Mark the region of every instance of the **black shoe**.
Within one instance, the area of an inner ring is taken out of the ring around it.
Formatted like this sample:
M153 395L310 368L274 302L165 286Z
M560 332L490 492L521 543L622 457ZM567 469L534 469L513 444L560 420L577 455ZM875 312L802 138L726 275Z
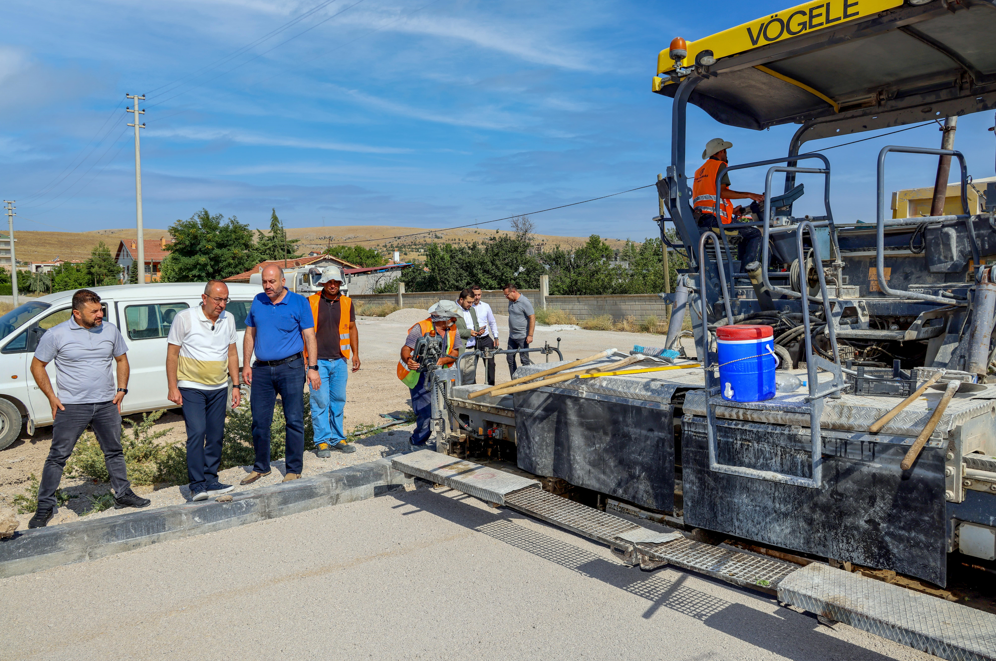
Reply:
M28 524L29 529L32 529L46 527L47 523L54 517L54 508L49 508L45 509L39 508L30 520Z
M151 504L151 500L139 496L129 489L120 497L115 496L115 509L121 509L130 507L137 508L142 508L147 507Z

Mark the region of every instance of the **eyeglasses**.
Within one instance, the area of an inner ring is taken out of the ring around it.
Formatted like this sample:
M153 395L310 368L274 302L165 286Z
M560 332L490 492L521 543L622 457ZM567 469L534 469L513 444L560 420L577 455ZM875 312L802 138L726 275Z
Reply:
M223 298L207 296L207 298L216 302L225 304L229 303L231 299L229 298Z

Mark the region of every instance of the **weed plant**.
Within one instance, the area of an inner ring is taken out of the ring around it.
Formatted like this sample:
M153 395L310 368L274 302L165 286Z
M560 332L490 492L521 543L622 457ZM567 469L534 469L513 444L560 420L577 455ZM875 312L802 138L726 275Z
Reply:
M34 473L29 476L29 482L24 494L18 494L13 497L12 503L19 514L24 514L33 513L37 510L38 504L38 493L40 486L40 482ZM58 507L63 507L72 499L78 496L67 494L60 489L55 494Z

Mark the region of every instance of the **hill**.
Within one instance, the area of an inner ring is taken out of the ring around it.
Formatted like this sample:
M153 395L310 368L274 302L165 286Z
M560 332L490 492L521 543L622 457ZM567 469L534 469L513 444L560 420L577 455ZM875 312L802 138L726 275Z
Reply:
M298 252L321 251L328 246L347 242L377 249L389 256L391 251L398 250L404 261L418 260L426 245L433 243L450 243L456 245L465 245L512 232L504 230L476 229L472 228L428 230L420 228L393 226L328 226L330 227L286 228L288 237L300 240ZM102 240L114 254L120 240L130 241L135 239L137 231L112 229L78 233L62 232L15 231L17 257L19 261L49 261L59 258L66 260L82 260L88 258L92 249ZM551 249L557 245L567 248L583 244L588 237L567 237L536 234L534 238L538 248ZM168 230L145 228L145 239L157 239L168 235ZM612 248L620 248L626 244L624 240L606 239ZM418 235L399 238L392 238L412 234Z

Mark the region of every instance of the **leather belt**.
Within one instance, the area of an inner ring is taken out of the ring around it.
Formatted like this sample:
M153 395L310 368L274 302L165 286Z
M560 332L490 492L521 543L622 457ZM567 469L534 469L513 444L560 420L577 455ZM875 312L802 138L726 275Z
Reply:
M289 363L299 358L303 358L303 353L300 352L298 353L286 358L278 360L268 361L259 360L255 361L255 365L262 366L277 366Z

